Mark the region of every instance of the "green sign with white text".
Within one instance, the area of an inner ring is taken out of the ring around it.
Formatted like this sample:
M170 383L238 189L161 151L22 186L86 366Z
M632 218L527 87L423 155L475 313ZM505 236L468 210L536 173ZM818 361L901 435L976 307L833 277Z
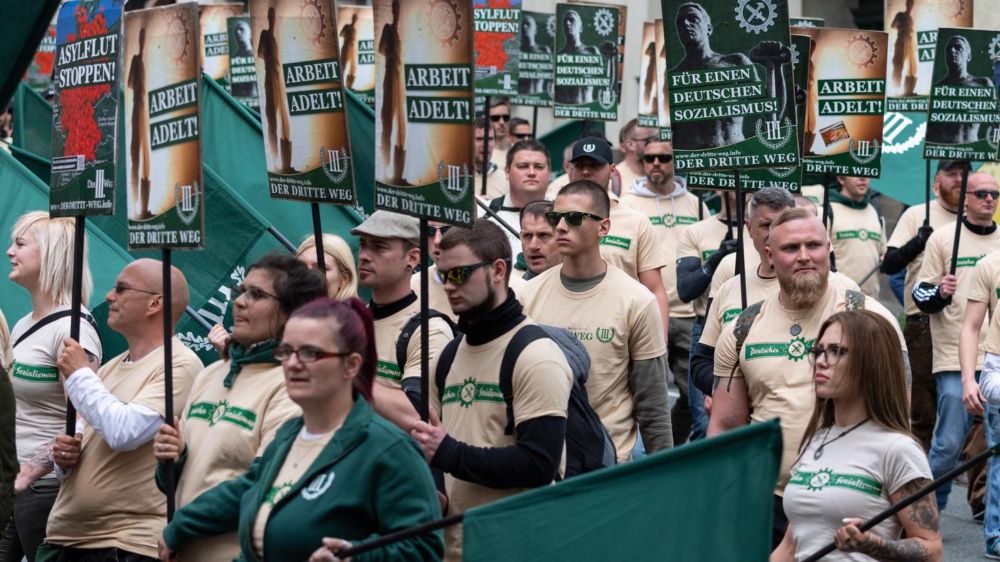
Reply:
M517 74L518 93L513 99L513 104L532 106L551 107L553 102L553 58L552 53L555 46L555 15L551 14L521 10L519 64Z
M482 96L512 96L518 93L519 40L519 30L521 23L521 0L503 0L499 2L492 0L474 0L475 51L476 55L476 94Z
M555 94L554 117L562 118L613 121L617 120L621 85L619 58L619 47L625 39L621 31L621 13L616 6L600 6L581 4L556 4L556 15Z

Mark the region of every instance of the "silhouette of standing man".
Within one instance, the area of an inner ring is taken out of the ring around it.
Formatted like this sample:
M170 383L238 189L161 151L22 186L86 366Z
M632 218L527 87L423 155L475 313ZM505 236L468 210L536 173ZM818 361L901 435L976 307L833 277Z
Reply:
M290 133L289 116L285 101L286 95L277 41L275 34L275 11L272 6L268 11L268 28L262 31L259 38L257 56L263 60L265 73L264 79L265 115L267 119L269 148L272 156L280 151L280 173L289 174L296 172L291 166L292 148ZM281 120L281 132L280 145L277 141L277 120L279 116Z
M405 102L402 72L402 51L400 34L398 27L400 19L400 7L399 0L392 0L392 23L385 24L380 37L378 49L379 53L385 57L382 104L380 116L382 125L380 149L383 163L388 163L390 144L394 120L396 125L396 143L392 147L392 173L388 183L399 185L404 184L402 176L405 162L405 145L406 125L404 111Z
M355 12L352 16L351 23L344 25L338 35L343 38L340 54L340 61L341 71L346 78L347 88L352 89L355 81L357 68L356 63L357 43L356 39L357 35L357 30L358 14Z
M899 92L904 64L908 67L901 96L914 96L917 79L917 45L914 20L912 14L915 0L906 0L906 10L899 12L894 16L891 27L897 31L892 62L892 82L895 89Z
M146 105L147 96L145 70L143 61L145 38L145 29L140 29L139 38L139 52L133 56L130 65L127 87L133 91L130 146L131 164L129 186L133 201L138 201L138 207L130 210L130 218L140 220L151 218L152 216L148 209L150 194L150 182L149 177L150 165L149 126ZM140 177L140 163L142 172Z

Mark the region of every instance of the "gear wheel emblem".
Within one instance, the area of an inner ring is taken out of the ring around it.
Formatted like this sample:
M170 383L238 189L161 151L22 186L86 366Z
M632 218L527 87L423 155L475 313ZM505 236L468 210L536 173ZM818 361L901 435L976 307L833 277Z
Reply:
M441 42L442 46L451 47L457 41L462 30L461 15L456 4L450 0L430 0L427 13L432 34Z
M326 15L324 14L322 4L319 0L303 0L299 8L300 25L303 31L313 44L320 44L326 35L327 23Z
M821 469L812 476L807 484L807 489L810 491L819 491L829 485L833 478L833 473L831 469Z
M186 14L174 12L167 24L167 45L168 51L175 65L181 65L189 55L190 35Z
M463 381L461 388L459 390L459 401L461 406L465 408L471 407L475 398L476 392L476 380L473 378L468 378Z
M995 58L1000 57L1000 33L991 40L988 49L991 58Z
M777 13L777 8L772 0L740 0L735 9L736 19L740 26L742 28L749 33L760 34L767 31L775 24L775 20Z
M800 64L800 54L796 45L791 43L790 47L791 53L791 60L793 67Z
M866 68L874 64L878 56L878 49L873 40L867 36L858 34L851 37L848 41L846 47L846 53L849 60L859 68Z
M965 0L939 0L938 9L942 14L949 18L955 18L962 14L965 8Z
M594 13L593 24L596 32L603 37L607 37L612 33L614 26L614 16L611 10L601 8Z
M787 352L787 357L791 360L796 362L802 360L806 355L809 348L806 341L803 337L793 337L788 345Z

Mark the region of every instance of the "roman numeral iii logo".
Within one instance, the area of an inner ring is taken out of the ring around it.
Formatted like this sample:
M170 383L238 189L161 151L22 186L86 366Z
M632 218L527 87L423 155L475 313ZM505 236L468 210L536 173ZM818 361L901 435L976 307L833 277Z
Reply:
M863 157L869 157L872 153L872 146L870 141L866 140L860 140L857 144L857 152L858 156Z
M181 185L181 195L180 212L193 212L195 209L193 201L193 190L191 184Z
M768 140L773 141L778 141L782 138L780 129L781 125L780 121L776 120L770 120L765 123L765 131L764 135Z
M175 184L175 209L178 216L184 224L189 225L193 222L197 215L200 207L200 198L201 194L197 183L183 185L179 184Z
M87 189L94 189L94 199L104 199L106 196L105 189L109 189L113 188L113 182L105 177L105 169L98 169L95 173L95 179L87 181Z
M320 163L323 171L327 178L337 184L343 181L347 176L350 170L350 163L351 157L349 151L343 146L339 148L326 148L324 147L320 149Z
M339 173L343 171L341 164L340 157L340 150L332 150L328 149L327 152L328 157L327 162L327 169L332 173Z

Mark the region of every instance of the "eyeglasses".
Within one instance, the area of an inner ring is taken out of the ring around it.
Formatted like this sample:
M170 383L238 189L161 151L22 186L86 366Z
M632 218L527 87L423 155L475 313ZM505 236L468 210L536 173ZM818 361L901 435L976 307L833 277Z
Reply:
M575 227L579 227L582 223L584 218L589 218L596 221L601 221L605 218L594 214L578 211L568 211L564 212L554 211L547 211L544 216L547 223L553 228L557 227L560 221L564 218L568 226Z
M451 225L437 226L428 225L426 228L426 233L428 238L434 238L439 231L442 236L448 232L452 227Z
M496 115L490 115L490 120L493 122L498 122L502 121L507 122L511 119L511 114L498 114Z
M808 351L811 360L814 364L822 354L825 358L826 365L835 366L840 360L840 359L848 354L849 348L833 344L826 347L818 345L812 346Z
M156 292L135 288L127 286L121 283L118 283L113 286L113 289L116 295L120 294L126 291L133 291L158 296L162 294L160 292Z
M455 286L459 286L465 283L471 276L474 271L478 268L491 265L494 261L482 261L474 264L454 267L448 270L437 270L438 279L443 283L450 282Z
M992 190L976 190L978 191L970 192L970 194L981 200L985 200L987 197L991 197L994 201L1000 199L1000 191Z
M654 161L658 161L665 164L670 162L674 159L672 154L644 154L643 157L644 162L649 163L653 163Z
M533 134L531 133L513 133L514 137L520 140L528 140L533 138Z
M233 290L235 294L234 299L245 294L249 301L254 302L261 300L267 297L275 300L279 300L277 296L267 292L259 288L252 286L245 286L242 282L241 284L236 285Z
M328 352L310 346L306 346L296 349L287 344L280 344L274 348L273 354L276 359L282 362L290 360L295 355L301 363L312 363L322 359L337 357L343 357L348 355L352 352Z

